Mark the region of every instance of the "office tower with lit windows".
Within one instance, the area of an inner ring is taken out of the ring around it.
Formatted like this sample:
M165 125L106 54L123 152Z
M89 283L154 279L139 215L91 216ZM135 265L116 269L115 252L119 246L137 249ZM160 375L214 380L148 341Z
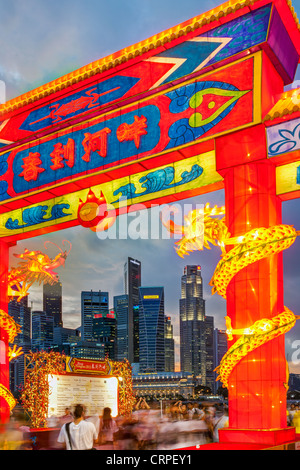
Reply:
M206 335L205 312L205 302L203 298L203 289L202 282L201 267L197 265L189 265L184 268L184 273L181 279L181 298L179 302L180 310L180 360L182 372L189 372L200 378L202 385L206 385Z
M54 327L63 327L62 314L62 283L58 282L52 285L48 283L43 283L43 311L47 313L48 315L52 315L54 319Z
M165 368L165 354L164 331L164 287L140 287L139 290L139 369L140 373L146 373L163 372Z
M174 372L175 370L175 352L174 343L173 330L173 326L171 322L171 317L165 315L164 341L165 347L165 372Z
M128 359L130 363L139 363L139 311L138 307L139 303L139 288L141 285L141 262L132 258L128 257L127 261L124 266L124 279L125 295L128 295L128 329L129 333L128 344Z
M70 356L83 359L100 360L105 360L105 347L104 343L100 343L93 341L78 341L70 344Z
M114 311L116 316L117 322L117 349L116 356L117 360L121 360L128 359L129 343L129 335L128 320L129 310L128 299L128 295L124 294L122 295L114 296Z
M68 355L70 355L70 345L79 341L80 341L80 333L79 329L73 329L62 327L54 327L54 331L53 350Z
M17 348L21 347L24 354L28 354L31 348L31 309L28 305L28 297L26 296L20 300L20 302L14 299L8 303L8 313L20 327L20 331L14 339L14 344ZM24 385L24 355L21 355L10 362L10 388L12 392L17 392L20 386Z
M28 296L23 298L18 302L15 298L8 303L8 313L15 321L20 327L20 331L13 342L18 346L22 346L26 344L30 344L31 336L31 310L28 304Z
M32 331L31 348L33 352L44 350L42 351L46 351L51 350L53 346L54 334L54 319L52 315L48 315L45 311L32 311Z
M206 329L205 333L206 337L206 381L205 385L211 389L211 391L214 391L215 379L215 375L214 371L215 367L214 362L214 317L210 316L205 316L205 321Z
M97 326L97 319L102 318L98 316L104 312L105 314L109 309L109 296L108 292L96 291L81 291L81 333L82 341L95 341L94 334L94 328ZM94 325L94 318L96 322Z
M112 360L116 360L116 329L117 325L116 316L113 310L106 309L105 311L103 310L99 313L94 313L93 326L93 339L96 343L104 345L104 356Z
M228 350L228 340L227 335L225 330L221 330L216 328L214 331L214 366L215 368L219 366L222 359ZM215 383L214 392L216 392L219 387L222 387L222 382L218 381L217 383L216 380L218 375L217 372L214 372Z

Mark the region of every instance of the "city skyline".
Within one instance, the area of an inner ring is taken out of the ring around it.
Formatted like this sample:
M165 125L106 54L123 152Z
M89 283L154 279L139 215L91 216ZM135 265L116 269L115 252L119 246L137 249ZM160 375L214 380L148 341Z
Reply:
M63 239L68 239L72 244L72 249L64 267L56 270L63 285L63 304L62 309L64 326L77 329L80 325L80 290L95 290L110 291L110 300L116 295L124 294L124 263L129 256L142 262L142 286L149 286L160 285L165 287L165 314L171 317L174 328L174 335L176 355L176 370L178 369L180 340L179 335L179 302L181 289L180 280L186 265L201 265L203 280L203 297L206 302L206 315L215 317L215 328L225 329L226 301L217 294L212 295L209 283L220 257L220 249L216 247L193 252L183 259L178 256L174 247L174 239L168 239L148 240L144 239L134 240L130 239L100 240L95 233L82 227L77 227L21 241L10 250L10 263L15 266L17 261L12 253L22 253L25 248L32 249L39 249L54 258L56 253L54 245L50 246L45 251L44 242L50 240L62 247ZM297 307L300 303L299 295L296 286L300 276L296 260L299 252L299 237L292 247L283 253L285 284L285 305L297 312ZM215 204L219 206L224 205L224 191L220 190L212 193L176 202L182 205L189 203L193 205L209 202L211 206ZM300 326L297 324L286 336L286 348L287 360L290 361L299 337ZM33 308L37 310L42 309L42 287L34 284L29 293L29 304L33 303ZM288 201L283 204L283 223L293 224L296 201ZM298 364L290 363L290 372L299 373L300 369ZM112 300L110 308L114 306Z
M125 290L123 284L123 260L122 258L112 271L111 275L117 278L117 283L110 287L111 278L105 280L99 274L99 282L95 279L83 284L85 287L80 286L80 281L72 276L74 261L73 259L72 266L68 266L68 259L65 268L57 270L62 284L62 312L63 326L66 328L80 328L82 324L81 300L82 292L92 290L96 292L100 290L109 293L109 309L114 308L113 303L115 296L123 295ZM175 352L175 360L176 370L180 370L180 346L179 323L179 304L181 293L181 278L184 272L184 267L191 264L200 264L198 263L192 263L191 259L182 260L178 269L168 282L166 277L164 284L158 283L148 274L142 263L142 283L141 287L148 287L159 286L164 287L165 297L169 300L165 302L165 315L170 317L174 330ZM33 310L43 310L43 304L42 300L43 286L34 285L30 290L28 298L29 305L32 305ZM35 249L43 249L44 237L39 237L34 241L30 239L30 248ZM215 327L221 329L225 329L225 322L222 317L215 321ZM73 284L73 289L71 288L70 295L64 293L70 288L70 283ZM167 240L167 245L174 244L174 240ZM148 282L144 286L143 279L143 273ZM177 286L177 297L174 296L174 287ZM211 311L207 315L213 316L216 320L215 315ZM215 298L216 301L220 300L224 303L223 299ZM90 264L88 263L85 269L89 269ZM161 249L157 256L162 255ZM159 279L163 281L163 274ZM177 284L176 286L176 277L178 273ZM169 285L168 290L164 285ZM174 251L175 256L180 260ZM24 242L28 248L28 243ZM117 290L120 286L121 291ZM76 283L76 287L74 287L74 282ZM210 291L209 285L207 291ZM175 285L171 286L174 281ZM69 311L73 308L73 312Z
M81 341L87 345L86 341L103 342L101 338L97 339L97 322L98 322L97 318L104 315L98 315L99 311L103 310L102 314L114 312L114 317L107 316L107 317L117 319L116 328L118 324L118 316L116 310L113 312L109 307L109 292L97 291L88 290L90 291L81 291L81 324L78 330L68 328L59 321L57 325L55 325L55 315L52 315L47 309L39 310L28 308L29 312L31 309L32 323L34 323L34 319L38 320L33 326L31 341L35 348L39 347L38 344L41 343L43 348L51 347L52 342L58 346L58 343L55 343L55 334L58 335L58 330L65 331L65 335L67 330L69 335L73 330L74 334L80 329L81 333ZM156 325L158 310L159 310L160 320L160 328L158 336L163 337L166 333L166 324L168 324L168 338L173 341L173 325L170 317L166 316L164 310L164 287L147 287L139 286L139 299L140 321L142 312L142 324ZM184 269L184 274L181 278L181 284L187 273L195 273L195 269L199 277L200 275L201 283L200 290L197 294L198 297L202 298L202 283L201 270L200 266L196 265L191 266L187 265ZM179 359L177 356L177 362L174 371L189 372L198 375L199 374L191 363L192 369L180 367ZM154 358L158 355L153 351L148 350L151 340L146 349L149 351L138 358L140 359L132 362L144 362L153 355ZM56 301L61 302L62 290L62 284L58 281L59 292L47 283L46 287L52 287L51 293L56 293ZM28 297L25 297L19 304L15 299L10 302L10 308L14 308L13 304L17 310L22 306L28 303ZM118 349L118 357L113 357L110 355L108 356L114 360L122 360L127 359L127 353L121 357ZM121 297L129 299L127 293L113 298L115 308L115 299L120 300ZM51 331L46 327L47 322L52 324L52 330L54 327L54 336L49 333ZM161 361L156 364L158 368L156 372L162 372L167 369L162 368ZM214 329L214 317L208 317L212 327ZM143 333L140 328L139 334L142 336L139 337L140 347L141 349L141 340ZM173 347L173 360L171 355L169 359L173 361L173 368L174 366L174 345ZM154 319L150 318L149 313L153 311L154 315ZM151 372L154 373L156 369L156 366L151 368ZM149 334L144 334L144 344L145 342L145 338L149 337ZM203 321L204 319L204 311L200 314ZM43 284L43 294L45 293L45 284ZM45 325L45 330L41 331L42 325ZM204 359L203 366L206 364L206 359ZM191 312L187 312L189 318ZM43 318L40 324L40 317ZM48 347L45 342L45 341L48 341ZM128 299L126 303L128 309ZM196 316L198 317L197 311L199 313L197 308ZM192 287L192 291L194 292L194 287ZM93 336L96 331L96 337ZM141 373L146 372L144 369ZM186 338L182 338L184 342ZM169 344L167 348L171 348ZM145 321L144 323L143 322L143 316ZM55 326L60 327L55 329ZM148 344L149 338L146 341ZM45 301L45 297L44 296L43 301ZM162 348L161 341L160 343L159 343ZM143 347L145 350L145 343ZM205 372L203 376L205 379ZM151 365L154 359L152 359ZM182 287L181 290L183 295ZM143 315L143 310L145 310ZM16 316L16 321L18 321ZM191 306L190 304L189 311Z

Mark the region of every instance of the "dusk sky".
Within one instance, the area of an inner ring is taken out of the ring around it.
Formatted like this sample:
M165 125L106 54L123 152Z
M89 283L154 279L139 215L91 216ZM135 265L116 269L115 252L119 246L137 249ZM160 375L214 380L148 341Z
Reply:
M1 16L0 41L0 79L6 83L7 100L12 98L74 70L198 15L219 5L222 1L210 0L199 1L193 0L113 0L109 2L101 0L51 0L0 0ZM165 314L172 316L177 346L179 342L179 314L180 280L185 264L201 264L204 287L204 297L206 301L206 314L215 317L215 327L225 329L226 301L217 294L212 297L209 282L220 257L220 251L217 247L192 254L184 259L179 258L174 249L174 240L129 239L101 240L90 230L79 227L19 242L10 255L23 252L24 248L44 250L44 242L49 239L61 246L65 238L73 244L65 267L58 270L63 287L63 319L65 327L75 328L80 326L80 291L89 289L109 291L110 305L113 306L113 296L123 293L123 268L128 256L142 261L142 286L165 286ZM292 247L284 253L285 303L296 315L300 315L300 242L299 237ZM283 223L294 225L300 231L300 200L283 202ZM180 204L224 204L224 194L222 190L189 200L183 200ZM295 328L286 335L287 358L290 362L296 342L300 339L300 319ZM36 286L31 289L29 299L35 309L41 309L42 289ZM293 0L293 5L300 19L300 0ZM300 365L290 363L290 371L300 373ZM46 253L54 257L56 253L55 247L48 247ZM294 84L300 86L299 67ZM16 259L11 256L11 263L16 264Z

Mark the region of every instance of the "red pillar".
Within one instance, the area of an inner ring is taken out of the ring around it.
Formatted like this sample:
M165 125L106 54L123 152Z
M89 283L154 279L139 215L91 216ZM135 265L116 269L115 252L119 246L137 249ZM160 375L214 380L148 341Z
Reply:
M229 398L229 429L220 432L220 442L249 442L275 445L293 440L295 436L295 428L287 428L286 419L286 389L284 385L287 381L284 336L281 336L251 352L237 364L230 375L228 388ZM226 222L232 237L243 235L251 229L281 224L281 202L276 195L275 166L265 158L266 153L264 147L265 137L263 128L259 126L250 130L238 132L229 138L222 138L217 141L217 155L218 169L224 178L225 192ZM256 262L240 271L229 284L227 290L227 314L231 319L233 328L243 328L251 326L255 321L264 318L271 318L283 312L283 274L282 253ZM239 338L236 336L230 346Z
M6 243L0 241L0 308L6 312L8 312L7 285L7 280L9 261L9 245ZM9 372L8 343L8 334L5 329L0 327L0 384L4 385L9 391ZM5 399L0 396L0 423L5 423L9 420L10 412L9 407Z

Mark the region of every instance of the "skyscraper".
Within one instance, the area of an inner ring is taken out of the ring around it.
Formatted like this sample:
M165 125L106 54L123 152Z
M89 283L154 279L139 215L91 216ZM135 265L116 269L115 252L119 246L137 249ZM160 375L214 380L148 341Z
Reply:
M109 307L109 296L108 292L96 291L81 291L81 325L82 329L81 333L82 337L82 341L94 341L94 320L95 316L108 311Z
M43 311L32 311L32 334L31 347L33 352L39 351L43 350L46 351L52 348L53 344L54 334L54 319L52 315L48 315Z
M139 369L141 373L163 372L165 367L164 323L164 287L140 287L139 290Z
M206 386L206 337L205 314L205 302L203 298L203 291L201 271L201 267L196 265L192 265L184 267L184 273L181 279L180 319L180 353L181 371L185 372L189 372L201 377L201 384Z
M132 258L128 257L128 259L124 266L124 280L125 294L128 295L128 329L129 333L128 344L128 359L130 363L139 362L139 312L137 307L139 304L139 288L141 285L141 262Z
M165 372L174 372L175 370L175 350L174 345L173 330L173 326L171 322L171 317L165 316L164 342L165 346Z
M14 343L17 347L21 347L24 354L28 354L31 348L31 310L28 306L28 297L26 296L18 302L17 300L11 300L8 305L8 313L16 322L21 328L21 332L15 337ZM24 384L24 357L23 355L10 362L10 387L12 392L18 391L19 386Z
M48 315L52 315L54 319L54 327L63 326L62 315L62 283L58 282L52 285L48 283L43 283L43 309Z
M225 330L220 330L216 328L214 331L214 365L215 369L219 365L221 361L228 349L228 342L227 335ZM222 386L222 382L215 382L215 387L214 392L216 392L218 388ZM217 377L217 372L214 372L215 381Z
M129 308L128 307L128 295L125 294L123 295L114 296L114 310L116 315L117 321L117 354L116 356L117 360L122 360L127 359L128 361L129 342L128 313Z
M73 329L61 327L54 327L54 333L53 348L54 350L62 353L63 351L66 355L70 355L70 344L73 343L80 341L80 333L79 329Z
M215 375L214 370L215 366L214 355L214 317L210 316L205 316L206 332L206 381L205 385L214 391L215 379Z
M107 309L102 311L99 313L94 313L93 326L93 340L104 345L104 355L112 360L116 360L116 316L113 310L111 311Z
M28 295L20 300L20 302L14 299L9 302L8 307L8 312L11 317L15 320L18 325L20 325L21 329L20 333L15 337L14 343L20 346L26 345L30 345L31 337L31 310L28 306Z

